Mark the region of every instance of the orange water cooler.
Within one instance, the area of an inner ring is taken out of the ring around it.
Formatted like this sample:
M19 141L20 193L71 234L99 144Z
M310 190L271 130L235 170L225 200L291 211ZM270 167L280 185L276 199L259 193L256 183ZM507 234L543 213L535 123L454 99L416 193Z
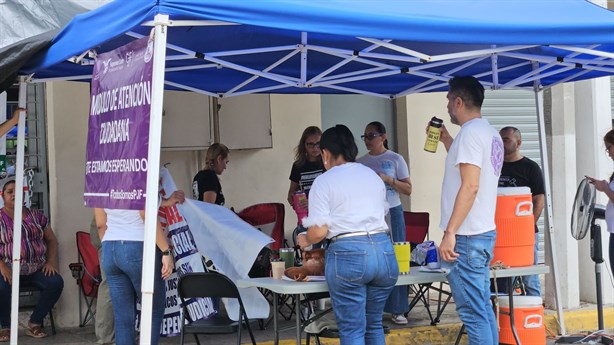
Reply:
M546 345L546 335L544 321L544 311L541 297L537 296L514 296L514 324L521 344L542 345ZM499 297L498 301L500 309L500 319L499 344L516 344L511 328L509 316L509 299L506 295L505 297Z
M500 261L505 265L512 267L530 266L534 264L534 248L535 240L532 195L528 187L503 187L498 189L498 194L496 208L495 219L497 236L494 251L494 257L491 264Z

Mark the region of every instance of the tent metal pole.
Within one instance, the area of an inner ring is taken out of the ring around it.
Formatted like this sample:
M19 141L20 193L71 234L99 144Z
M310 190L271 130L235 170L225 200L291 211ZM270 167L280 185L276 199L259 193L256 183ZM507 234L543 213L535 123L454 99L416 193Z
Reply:
M300 87L304 87L306 83L307 77L307 67L308 57L307 40L308 34L305 32L301 32L301 36L300 55L301 56L300 63Z
M147 192L145 208L145 227L142 276L141 320L140 345L146 345L151 344L152 312L154 285L154 275L161 273L155 272L156 248L156 236L158 220L158 204L159 184L160 156L163 101L165 70L165 61L167 34L167 28L169 21L169 15L157 14L155 18L156 25L154 31L154 48L151 103L151 110L149 132L147 180L146 187Z
M554 283L557 312L560 328L560 333L565 336L566 332L561 297L560 286L558 278L558 268L557 266L558 258L556 246L554 242L554 231L552 215L552 198L550 181L549 162L547 148L545 128L545 123L543 105L543 92L539 91L537 83L535 83L534 90L538 121L541 161L544 178L545 200L545 212L546 228L544 232L546 243L550 245L551 252L553 281Z
M10 340L11 345L16 345L18 338L18 322L20 277L21 249L23 205L24 159L25 135L25 112L19 112L17 143L17 157L15 169L15 203L14 214L13 237L12 270L12 287L11 310L11 317ZM19 83L18 105L21 108L26 108L27 104L27 84L22 76Z
M492 53L491 58L491 63L492 77L493 87L492 85L493 90L495 90L499 89L499 81L498 62L497 55ZM496 48L496 46L492 44L491 48Z

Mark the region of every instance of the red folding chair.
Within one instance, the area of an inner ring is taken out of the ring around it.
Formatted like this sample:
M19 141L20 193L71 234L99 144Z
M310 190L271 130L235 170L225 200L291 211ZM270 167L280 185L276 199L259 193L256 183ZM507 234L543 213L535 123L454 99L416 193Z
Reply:
M451 298L450 292L443 288L444 283L440 283L438 287L428 284L419 284L418 287L414 286L410 286L410 290L414 293L414 297L411 302L409 309L410 311L419 301L423 303L428 313L431 320L431 325L437 324L445 308L448 304ZM413 247L418 244L422 243L427 239L430 221L428 212L413 212L405 211L404 216L406 227L406 239L411 243ZM438 292L437 307L437 311L435 317L433 317L430 310L429 293L430 289ZM445 302L443 299L445 295Z
M430 221L428 212L416 212L404 211L404 217L406 229L406 240L413 244L418 244L423 243L427 236L429 228Z
M82 327L95 318L95 310L92 305L97 296L98 288L101 281L101 271L97 249L91 244L89 232L78 231L76 234L76 241L77 245L79 262L69 264L73 276L77 281L77 283L80 287L79 310L79 318L80 322L79 327ZM87 309L84 317L82 314L82 300L84 301Z
M284 244L284 222L285 212L284 205L280 203L262 203L249 206L238 213L238 216L246 222L253 226L258 228L263 232L272 237L276 241L270 245L271 250L278 251Z

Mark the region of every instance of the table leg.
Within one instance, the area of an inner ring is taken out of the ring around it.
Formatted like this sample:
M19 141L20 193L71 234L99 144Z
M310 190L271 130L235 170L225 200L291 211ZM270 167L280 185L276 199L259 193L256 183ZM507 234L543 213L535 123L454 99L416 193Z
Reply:
M508 277L507 279L508 283L508 287L509 307L509 316L510 320L511 328L516 344L521 345L515 326L514 314L513 297L513 277Z
M296 343L297 345L301 345L301 335L302 331L301 327L301 323L300 298L300 294L296 294L298 295L295 295L295 307L296 313L295 311L296 321Z
M418 284L418 289L416 292L414 297L410 303L408 314L412 310L419 301L422 301L428 313L432 325L436 324L433 318L432 314L430 310L430 304L426 295L432 283L428 283L426 284Z
M278 294L274 292L273 293L273 318L274 338L274 345L278 345L279 343L279 338L278 317Z

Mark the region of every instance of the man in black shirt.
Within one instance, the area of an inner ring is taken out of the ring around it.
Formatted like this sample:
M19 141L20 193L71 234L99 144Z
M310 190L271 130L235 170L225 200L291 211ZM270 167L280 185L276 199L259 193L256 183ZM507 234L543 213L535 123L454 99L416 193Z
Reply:
M533 211L535 223L535 235L534 264L538 264L538 231L537 222L543 210L545 197L544 182L543 175L541 169L537 163L520 154L520 147L522 143L521 134L517 128L509 126L501 129L500 134L502 138L504 146L504 161L499 181L499 187L529 187L532 193ZM541 289L539 275L523 276L527 296L541 296Z

